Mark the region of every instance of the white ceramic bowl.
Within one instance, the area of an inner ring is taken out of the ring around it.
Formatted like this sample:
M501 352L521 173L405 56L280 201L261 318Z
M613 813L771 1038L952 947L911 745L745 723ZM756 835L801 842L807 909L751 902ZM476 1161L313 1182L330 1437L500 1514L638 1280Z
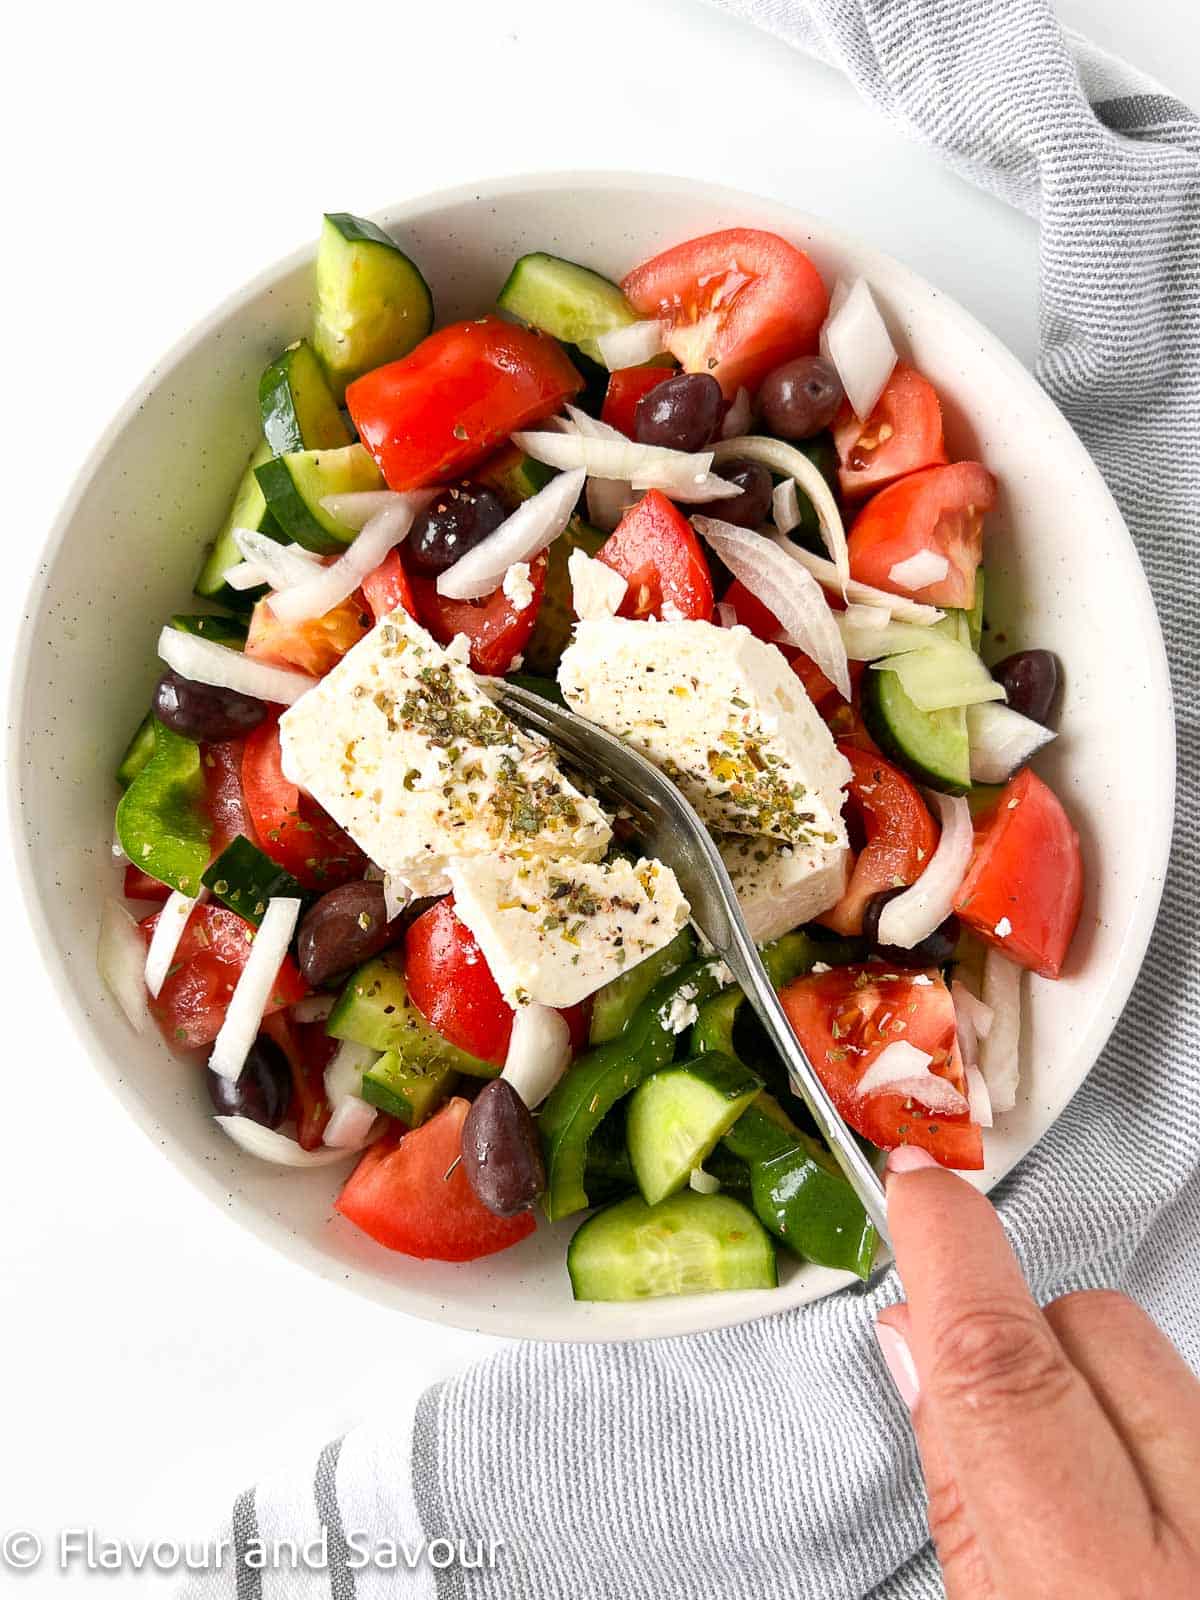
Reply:
M786 1266L780 1290L666 1299L628 1306L573 1303L563 1260L573 1222L542 1228L514 1251L466 1266L417 1262L381 1249L332 1212L338 1172L287 1173L238 1152L212 1122L200 1071L151 1035L136 1038L97 979L94 956L102 901L119 887L110 847L116 790L111 774L157 676L154 642L164 616L187 605L201 547L218 525L257 432L256 378L278 350L307 329L313 245L310 241L207 318L152 372L99 443L48 540L20 642L8 759L18 851L32 922L81 1040L125 1111L219 1208L313 1271L395 1308L462 1327L529 1337L583 1340L672 1335L734 1323L816 1298L848 1280L823 1269ZM787 207L710 185L652 176L562 174L493 182L403 203L383 216L431 282L442 321L489 308L515 256L541 247L617 276L664 245L735 223L774 229L809 251L826 279L866 275L899 345L942 394L951 453L985 460L1002 489L987 532L988 607L997 655L1031 644L1053 646L1067 666L1060 738L1038 764L1065 802L1082 834L1088 891L1067 974L1059 983L1031 980L1018 1106L987 1139L987 1188L1051 1125L1094 1061L1123 1005L1147 947L1167 859L1173 791L1173 725L1164 650L1151 598L1129 535L1100 475L1064 419L1017 360L965 311L898 263Z

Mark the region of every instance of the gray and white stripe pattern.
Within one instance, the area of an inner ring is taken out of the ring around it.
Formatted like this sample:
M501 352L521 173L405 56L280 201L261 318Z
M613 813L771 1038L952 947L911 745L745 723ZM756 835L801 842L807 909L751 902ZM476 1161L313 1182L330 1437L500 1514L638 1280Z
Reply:
M1200 1251L1200 985L1197 960L1200 644L1196 578L1200 544L1200 124L1180 102L1081 40L1063 38L1047 0L713 0L840 67L899 129L932 145L962 174L1041 220L1041 380L1095 456L1133 531L1159 607L1171 657L1179 730L1178 819L1171 879L1144 973L1102 1059L1058 1123L994 1196L1033 1285L1046 1298L1073 1286L1121 1285L1146 1305L1199 1368L1200 1319L1195 1308ZM892 1273L874 1291L851 1290L807 1309L715 1334L642 1346L518 1347L426 1394L408 1430L365 1437L347 1474L348 1436L336 1485L345 1527L355 1514L420 1516L427 1537L503 1538L505 1551L494 1569L424 1573L438 1599L657 1600L679 1597L923 1600L942 1591L928 1542L917 1459L905 1413L883 1377L870 1330L874 1313L899 1293ZM411 1450L411 1481L403 1495L392 1475Z

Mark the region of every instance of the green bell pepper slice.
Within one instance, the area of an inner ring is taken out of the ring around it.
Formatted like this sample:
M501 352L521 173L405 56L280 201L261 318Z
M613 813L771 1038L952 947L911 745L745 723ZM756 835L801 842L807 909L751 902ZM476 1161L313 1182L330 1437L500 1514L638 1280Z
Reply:
M125 791L116 810L116 834L122 849L136 867L182 894L196 896L210 858L211 822L205 810L205 786L199 745L153 721L153 751Z

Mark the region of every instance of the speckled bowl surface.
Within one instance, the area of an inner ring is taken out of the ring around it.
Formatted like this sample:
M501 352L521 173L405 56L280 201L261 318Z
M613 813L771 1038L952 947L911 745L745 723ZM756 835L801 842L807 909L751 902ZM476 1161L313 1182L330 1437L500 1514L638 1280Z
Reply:
M152 371L95 449L47 540L19 645L8 760L16 843L31 920L81 1042L126 1111L202 1191L274 1248L355 1292L437 1322L519 1336L583 1341L674 1335L738 1322L820 1297L848 1280L826 1270L785 1263L779 1290L666 1299L628 1306L573 1303L563 1260L572 1222L547 1227L509 1253L464 1266L416 1262L379 1248L332 1212L339 1169L297 1174L263 1165L233 1148L211 1120L201 1074L154 1035L135 1036L98 980L94 961L101 902L120 887L110 848L116 790L111 774L157 676L154 642L164 617L187 604L200 550L219 524L257 432L257 380L266 363L308 327L312 248L310 243L216 310ZM1064 979L1029 983L1019 1104L987 1138L986 1188L1007 1171L1054 1121L1097 1057L1137 975L1156 912L1168 853L1173 785L1173 726L1164 648L1145 578L1116 504L1069 426L1020 363L965 311L900 264L789 207L703 184L653 176L562 174L500 180L399 204L381 217L424 270L442 321L487 310L516 255L542 247L617 276L661 246L735 223L775 229L809 251L827 279L865 274L899 344L943 395L951 453L982 458L1000 479L1000 501L988 524L988 609L995 655L1028 645L1052 645L1067 667L1060 737L1037 763L1071 811L1084 840L1087 886L1082 922Z

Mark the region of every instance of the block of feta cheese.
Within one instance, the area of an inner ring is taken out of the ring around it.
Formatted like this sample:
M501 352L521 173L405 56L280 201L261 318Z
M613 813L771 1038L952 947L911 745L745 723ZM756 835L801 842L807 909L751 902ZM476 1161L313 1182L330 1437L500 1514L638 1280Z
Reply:
M448 866L456 913L475 938L505 999L514 1006L534 1002L557 1008L573 1005L668 944L688 919L689 908L673 872L658 862L642 860L635 865L621 858L597 864L573 859L519 859L498 853L455 860Z
M400 607L355 645L337 666L280 717L283 774L314 797L377 866L421 896L446 891L448 863L459 858L505 851L520 855L602 857L612 833L598 804L575 789L558 770L549 745L519 729L495 707L455 648L444 650Z
M745 627L722 628L700 620L665 623L608 618L580 622L560 664L559 684L570 707L634 745L677 783L709 825L724 832L769 836L797 846L846 846L841 794L851 772L799 681L776 646L758 640Z
M718 846L752 937L758 944L773 940L813 919L836 904L845 891L850 851L839 845L792 846L767 837L728 835L718 837Z

